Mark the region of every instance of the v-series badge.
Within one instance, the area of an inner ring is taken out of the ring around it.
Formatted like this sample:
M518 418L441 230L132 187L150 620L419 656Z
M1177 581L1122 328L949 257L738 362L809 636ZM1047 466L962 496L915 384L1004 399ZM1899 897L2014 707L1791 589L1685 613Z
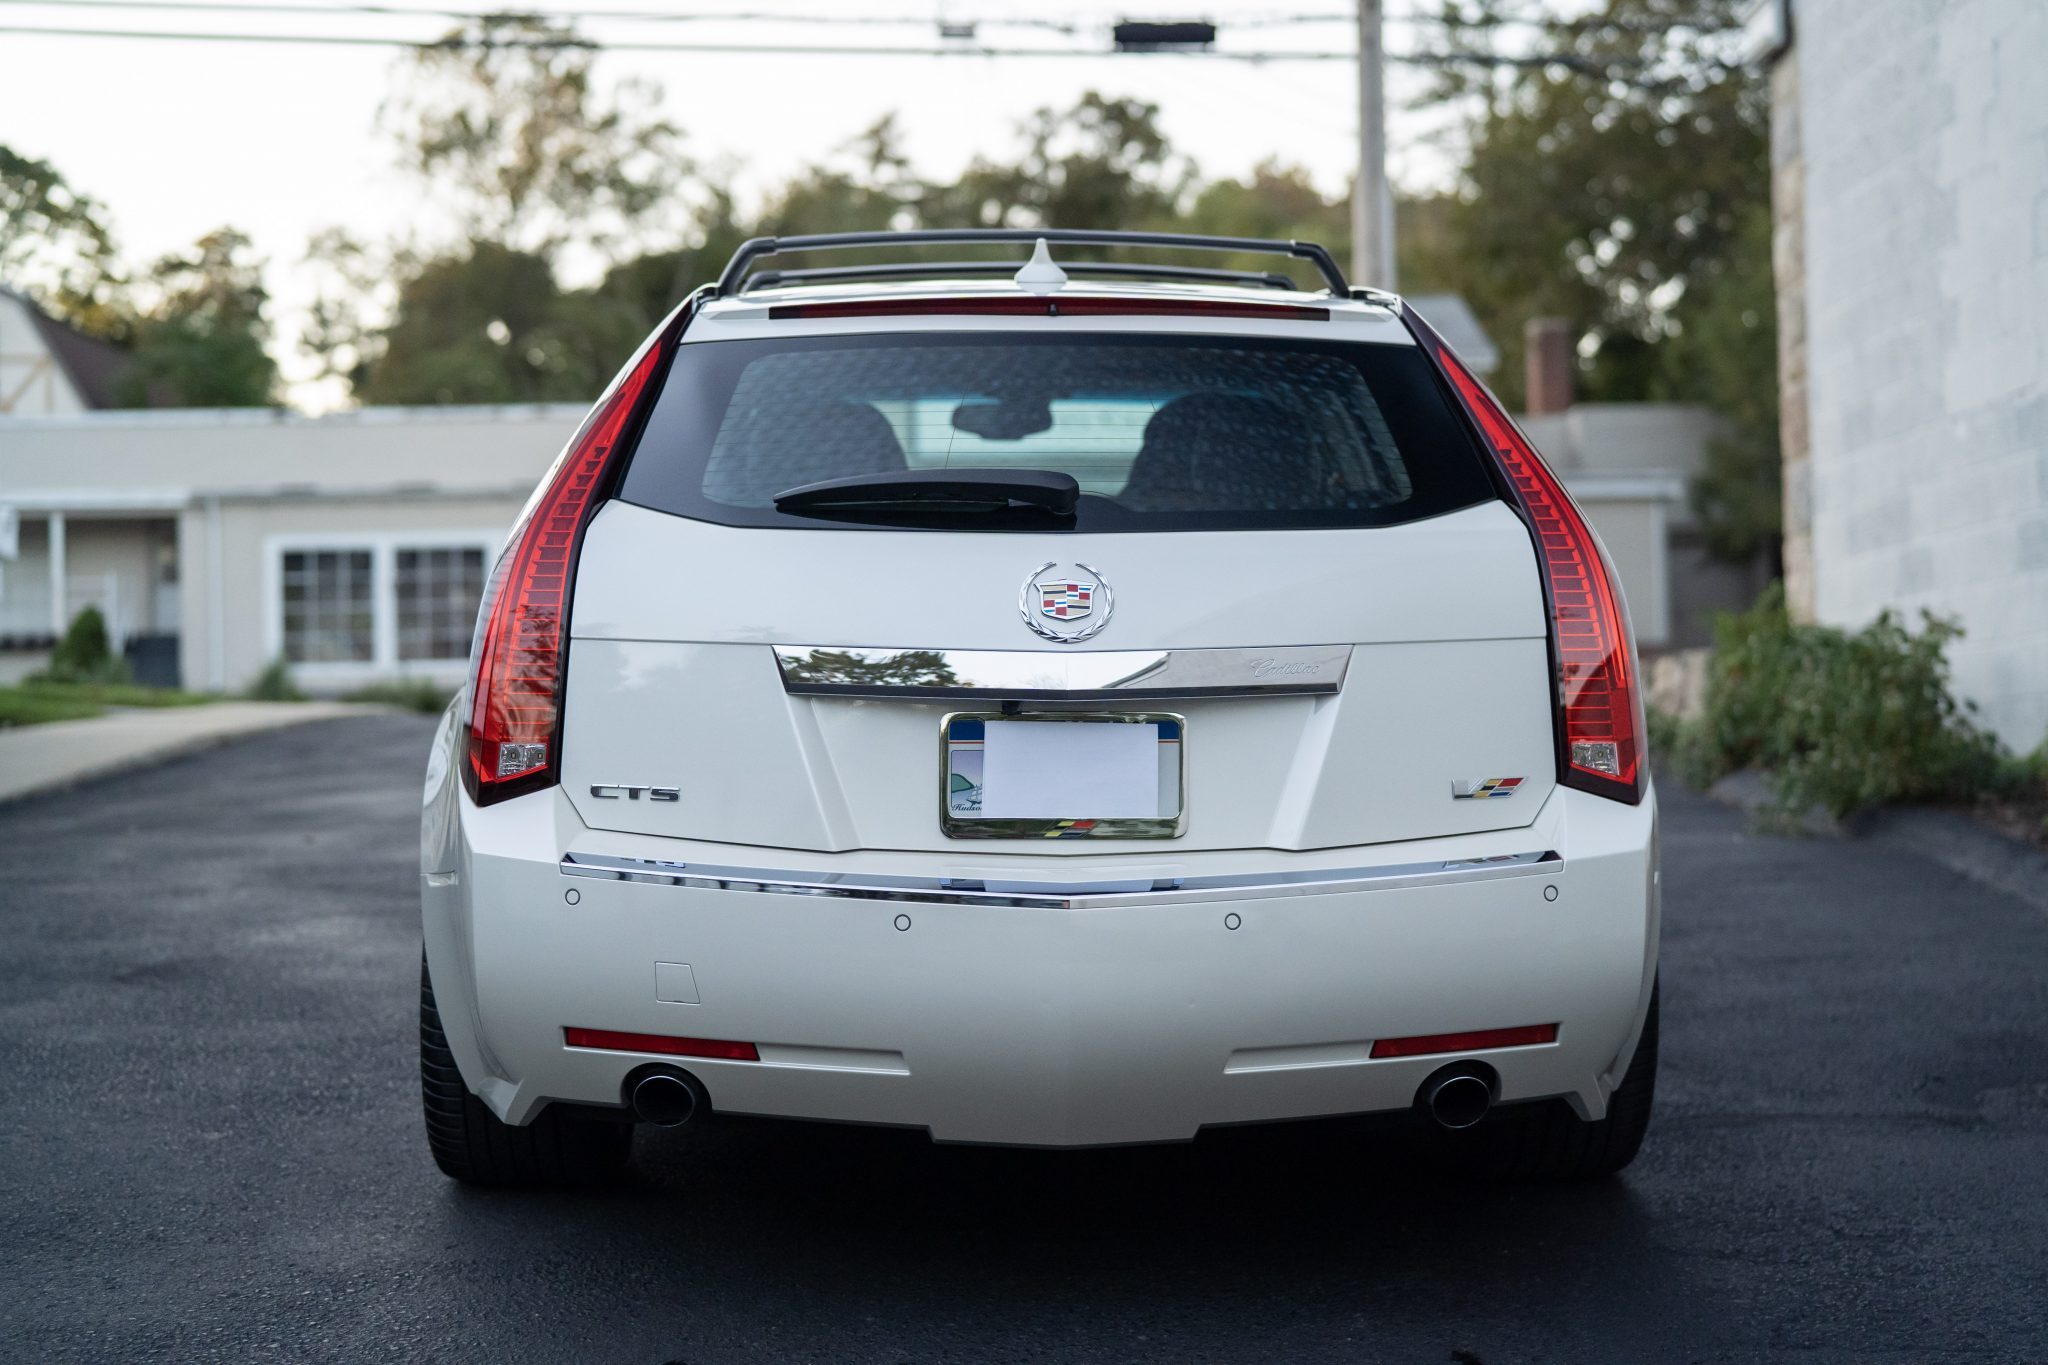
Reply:
M639 800L643 798L657 802L679 802L679 788L654 786L655 787L618 784L593 784L589 790L593 797L603 799L622 799Z

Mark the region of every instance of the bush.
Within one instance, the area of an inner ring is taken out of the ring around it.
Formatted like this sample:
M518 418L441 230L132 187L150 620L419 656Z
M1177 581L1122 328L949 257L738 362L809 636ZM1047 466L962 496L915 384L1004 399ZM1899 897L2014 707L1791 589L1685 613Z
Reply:
M39 677L58 682L89 682L126 683L131 675L126 661L113 653L104 617L96 606L88 606L78 613L53 651L48 669Z
M388 705L438 716L446 707L455 691L420 678L403 678L370 684L347 694L346 701Z
M1704 714L1669 741L1680 774L1701 785L1740 768L1760 768L1770 775L1779 816L1819 806L1837 818L1893 802L1965 799L1997 785L2003 760L1996 739L1970 721L1970 707L1951 696L1945 646L1962 634L1958 625L1923 612L1923 628L1915 635L1888 611L1858 633L1791 622L1780 587L1775 584L1750 611L1720 618Z
M297 686L288 665L281 657L273 660L248 686L245 695L249 700L276 701L304 701L306 696Z

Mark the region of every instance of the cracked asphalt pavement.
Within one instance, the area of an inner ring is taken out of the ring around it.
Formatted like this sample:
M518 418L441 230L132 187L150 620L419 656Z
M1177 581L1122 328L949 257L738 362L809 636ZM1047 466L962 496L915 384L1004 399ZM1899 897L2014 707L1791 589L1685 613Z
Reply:
M1397 1134L1350 1121L1211 1132L1192 1145L1068 1154L936 1147L917 1133L743 1121L640 1136L630 1182L593 1195L468 1192L434 1171L421 1134L416 1074L416 802L430 722L397 715L322 721L0 811L0 1361L898 1362L903 1361L1705 1362L2026 1361L2048 1359L2048 915L1882 843L1753 837L1733 811L1666 789L1663 1078L1645 1153L1621 1179L1577 1187L1459 1187L1420 1170Z

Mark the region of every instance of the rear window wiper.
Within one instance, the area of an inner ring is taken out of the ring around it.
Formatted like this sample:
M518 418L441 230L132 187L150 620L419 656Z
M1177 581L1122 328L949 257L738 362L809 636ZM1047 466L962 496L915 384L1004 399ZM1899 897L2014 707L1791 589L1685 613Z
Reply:
M1080 488L1073 475L1053 470L984 468L950 468L852 476L803 485L776 494L772 501L779 512L801 515L878 518L1002 514L1072 518Z

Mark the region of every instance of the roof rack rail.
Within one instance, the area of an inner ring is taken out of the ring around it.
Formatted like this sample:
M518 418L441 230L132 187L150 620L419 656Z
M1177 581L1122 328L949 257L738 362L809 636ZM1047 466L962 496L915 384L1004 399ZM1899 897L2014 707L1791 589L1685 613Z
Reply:
M1311 262L1334 296L1348 297L1350 286L1332 254L1320 244L1296 240L1266 239L1136 231L985 228L850 232L750 239L741 245L723 270L715 290L718 297L729 297L739 293L751 267L764 258L784 253L869 247L1017 243L1034 243L1041 239L1051 244L1109 247L1154 247L1168 249L1282 255ZM793 272L781 272L785 280Z
M917 262L757 271L743 279L739 292L788 286L874 279L890 279L950 275L1013 275L1027 264L1022 260L983 260L975 261ZM1286 290L1298 288L1295 280L1278 271L1245 271L1152 263L1066 262L1059 267L1069 275L1078 275L1241 285Z

